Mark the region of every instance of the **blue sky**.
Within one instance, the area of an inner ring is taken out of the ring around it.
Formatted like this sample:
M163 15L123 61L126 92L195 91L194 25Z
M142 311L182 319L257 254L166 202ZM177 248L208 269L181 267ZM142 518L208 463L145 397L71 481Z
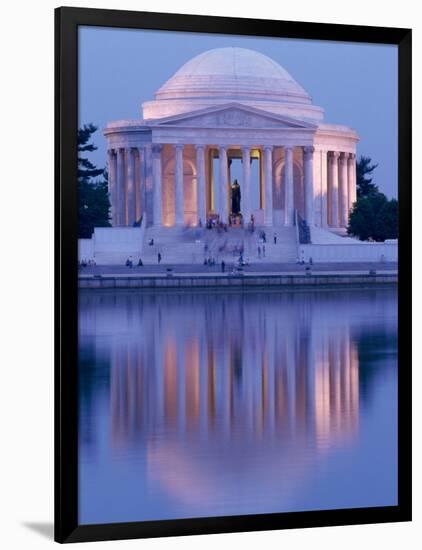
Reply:
M105 140L100 131L108 121L140 118L142 102L153 99L154 92L189 59L209 49L230 46L250 48L269 56L283 66L311 95L314 103L325 109L325 123L351 125L359 134L358 154L369 156L379 165L374 174L374 181L387 196L397 196L397 66L397 47L389 45L354 44L338 42L218 35L89 27L82 27L79 31L80 44L79 53L79 124L92 122L100 128L94 140L99 149L91 157L100 167L106 164Z

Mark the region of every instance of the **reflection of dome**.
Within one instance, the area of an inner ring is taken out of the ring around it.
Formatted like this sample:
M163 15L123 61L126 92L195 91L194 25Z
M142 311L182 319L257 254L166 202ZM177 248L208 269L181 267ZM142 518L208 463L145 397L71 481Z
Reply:
M297 117L298 112L289 111L300 109L303 118L322 119L321 109L312 105L311 97L307 93L284 68L270 58L256 51L243 48L229 47L209 50L195 57L183 65L155 94L155 101L144 103L144 118L158 118L196 109L234 101L255 106L278 113L290 114Z

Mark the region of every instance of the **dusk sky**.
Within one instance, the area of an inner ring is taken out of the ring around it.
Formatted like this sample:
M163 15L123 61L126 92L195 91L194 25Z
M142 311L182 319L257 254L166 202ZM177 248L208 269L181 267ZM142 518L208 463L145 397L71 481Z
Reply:
M395 46L272 38L264 38L155 31L82 27L79 32L80 41L79 60L80 64L79 93L80 125L92 122L100 128L93 138L98 150L90 158L100 166L106 165L106 145L102 130L108 121L141 118L141 103L154 98L154 92L186 62L196 55L213 48L232 46L253 49L272 58L287 70L312 97L315 104L325 109L325 123L346 125L355 129L360 136L357 154L368 156L379 165L374 174L374 181L385 194L397 197L397 50Z

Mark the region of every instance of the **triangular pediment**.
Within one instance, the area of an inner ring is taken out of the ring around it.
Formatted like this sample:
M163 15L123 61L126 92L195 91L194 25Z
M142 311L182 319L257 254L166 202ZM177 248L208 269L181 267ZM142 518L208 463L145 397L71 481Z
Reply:
M160 119L152 122L152 125L157 126L195 128L246 128L265 129L265 128L316 129L314 125L291 118L271 113L257 108L235 103L230 103L221 106L198 110Z

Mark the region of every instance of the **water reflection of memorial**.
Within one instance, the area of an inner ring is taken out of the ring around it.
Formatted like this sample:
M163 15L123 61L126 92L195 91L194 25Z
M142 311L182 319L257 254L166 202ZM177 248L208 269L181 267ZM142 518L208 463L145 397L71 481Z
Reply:
M362 297L355 293L297 293L158 295L127 293L82 294L80 305L80 331L95 349L96 359L108 357L108 367L101 372L103 402L107 409L105 426L112 460L117 464L125 457L145 457L145 474L152 494L164 494L186 506L186 514L246 513L250 511L288 509L321 460L330 452L353 447L359 439L359 427L363 396L359 359L359 342L365 331L365 319L375 315L384 325L378 329L385 336L395 322L395 301L381 299L375 291Z
M143 433L147 435L149 430L164 429L183 434L197 431L211 436L215 434L225 436L242 433L245 439L276 435L281 432L287 437L313 436L318 446L329 445L337 439L351 436L357 427L359 402L359 371L356 347L348 332L339 330L335 335L320 335L318 342L303 330L295 334L276 334L276 330L267 330L265 324L260 331L249 331L247 341L243 340L238 332L229 329L221 335L191 333L183 340L173 332L162 334L162 350L153 349L154 341L141 342L137 345L121 343L113 352L111 376L111 410L113 440L117 443Z

